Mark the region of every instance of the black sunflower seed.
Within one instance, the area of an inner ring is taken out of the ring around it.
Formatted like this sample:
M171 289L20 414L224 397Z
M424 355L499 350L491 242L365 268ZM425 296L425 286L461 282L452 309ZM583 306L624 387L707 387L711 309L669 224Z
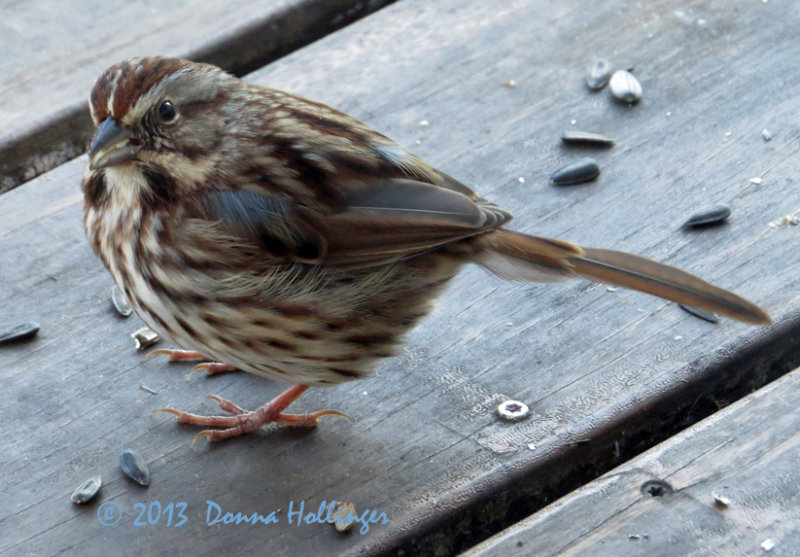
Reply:
M577 145L600 146L606 147L607 146L614 146L614 140L606 136L599 134L590 132L578 131L564 131L561 136L561 141L566 144Z
M551 181L556 185L571 185L584 183L594 180L600 173L600 169L598 164L594 159L586 157L560 168L551 175Z
M691 215L683 225L684 228L707 226L723 222L731 215L731 209L724 205L719 204L703 208Z
M38 332L40 328L39 324L32 322L27 322L15 326L3 332L0 332L0 344L10 343L29 339L34 337Z
M719 323L719 317L714 313L687 305L679 304L682 309L687 312L694 316L706 321L713 323Z

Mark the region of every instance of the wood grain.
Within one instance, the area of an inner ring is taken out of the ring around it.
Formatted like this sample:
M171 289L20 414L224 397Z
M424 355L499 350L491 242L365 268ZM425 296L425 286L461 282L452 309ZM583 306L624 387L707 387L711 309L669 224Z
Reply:
M0 197L0 326L36 318L43 328L34 342L0 350L0 403L4 444L0 552L49 554L74 549L90 554L112 547L124 552L243 555L266 551L279 555L395 554L449 554L462 550L800 364L800 281L795 264L798 227L768 225L797 210L799 76L794 68L800 48L789 25L798 8L782 3L704 1L606 2L587 10L583 2L484 2L403 0L257 72L250 79L322 100L351 113L514 212L514 229L638 253L689 269L770 309L777 325L763 330L725 321L715 325L691 317L671 303L582 282L541 285L505 283L473 267L464 271L446 292L436 312L408 337L408 349L367 380L306 394L295 410L338 409L355 418L353 424L328 419L312 432L275 428L217 445L189 444L195 431L151 410L166 405L206 414L217 410L202 397L216 393L250 409L263 403L286 386L239 374L183 380L188 367L141 359L128 336L138 323L120 320L109 306L110 279L83 239L78 182L86 159L74 160ZM570 126L603 133L617 140L615 148L594 154L604 171L593 185L557 189L546 182L552 170L588 151L562 148L558 138ZM341 536L329 525L288 525L288 502L313 506L334 499L387 513L390 524ZM635 108L614 104L605 92L590 95L582 82L584 65L595 55L606 55L622 68L634 64L646 97ZM191 520L182 528L132 527L134 503L187 501ZM205 525L208 500L235 512L283 510L280 525ZM727 225L696 233L679 229L685 217L701 205L727 203L735 209ZM132 446L149 460L154 482L146 491L125 481L117 470L117 455ZM95 472L106 482L97 505L77 509L67 499L73 488ZM524 401L533 409L530 420L513 424L498 422L493 409L506 397ZM126 521L112 528L97 523L98 503L114 499L124 508ZM773 133L768 144L760 135L765 126Z
M580 555L765 555L761 544L768 540L775 544L769 555L797 555L800 542L797 525L800 521L800 468L796 465L800 454L800 415L796 410L800 401L800 369L789 374L554 503L541 511L467 552L464 557L551 555L575 556Z
M96 77L107 67L121 60L135 56L159 54L184 57L216 64L238 75L252 71L387 4L393 0L270 0L219 2L192 1L166 4L152 0L133 2L84 1L80 5L34 0L0 5L0 32L4 53L0 60L0 90L3 99L0 120L0 194L85 152L92 132L86 99Z

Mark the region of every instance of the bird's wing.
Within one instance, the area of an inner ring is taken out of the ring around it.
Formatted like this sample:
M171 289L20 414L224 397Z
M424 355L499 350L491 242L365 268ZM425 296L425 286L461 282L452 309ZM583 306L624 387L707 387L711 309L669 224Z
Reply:
M296 203L290 199L244 190L227 190L206 194L191 213L194 219L201 215L214 222L224 234L234 236L261 249L271 257L287 261L314 263L330 267L363 268L385 264L410 257L499 226L511 217L490 203L477 202L454 190L407 179L384 180L370 187L349 191L335 212L324 213Z
M479 197L468 187L440 172L374 130L345 114L329 107L291 94L250 85L252 92L265 98L247 118L248 122L257 121L259 126L248 131L261 136L245 170L219 191L205 194L193 215L216 221L223 231L253 243L270 256L288 261L314 263L330 267L366 268L408 258L500 226L511 219L510 213Z

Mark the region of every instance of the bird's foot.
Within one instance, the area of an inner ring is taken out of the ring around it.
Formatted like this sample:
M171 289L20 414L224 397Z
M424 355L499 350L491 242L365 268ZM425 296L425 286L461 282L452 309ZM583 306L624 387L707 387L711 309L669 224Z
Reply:
M169 362L200 361L204 362L194 366L187 376L187 379L200 370L205 370L207 376L238 370L235 366L216 362L208 362L209 358L198 352L194 351L175 349L156 349L147 354L143 359L145 360L155 355L167 355Z
M307 385L295 384L268 403L253 411L247 411L227 400L217 396L212 395L206 398L216 401L222 409L234 416L203 416L184 412L170 408L160 408L153 412L166 412L174 414L180 423L222 428L214 430L210 429L204 430L197 434L192 443L202 438L214 441L244 435L253 431L268 423L277 423L285 425L304 427L317 427L319 418L326 416L337 416L350 421L349 417L342 413L334 410L325 410L304 414L286 414L282 412L307 389Z

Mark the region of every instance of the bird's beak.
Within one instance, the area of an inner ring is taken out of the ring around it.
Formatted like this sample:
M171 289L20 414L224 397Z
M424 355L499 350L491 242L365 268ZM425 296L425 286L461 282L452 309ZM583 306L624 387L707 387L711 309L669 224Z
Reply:
M120 125L112 118L108 116L100 125L97 130L88 153L89 157L89 169L94 170L135 160L140 146L132 142L133 134L129 129Z

